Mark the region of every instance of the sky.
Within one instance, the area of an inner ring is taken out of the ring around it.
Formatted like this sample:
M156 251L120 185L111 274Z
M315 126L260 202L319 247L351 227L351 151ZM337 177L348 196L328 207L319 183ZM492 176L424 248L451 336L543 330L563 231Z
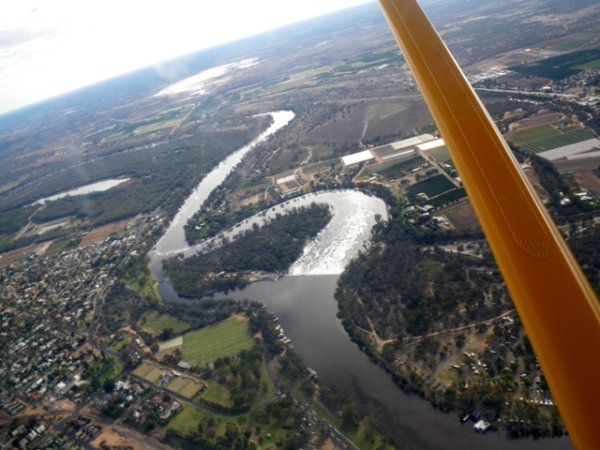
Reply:
M0 114L28 104L177 56L256 34L311 17L373 1L369 0L304 0L293 2L278 0L232 0L226 1L184 0L0 0Z

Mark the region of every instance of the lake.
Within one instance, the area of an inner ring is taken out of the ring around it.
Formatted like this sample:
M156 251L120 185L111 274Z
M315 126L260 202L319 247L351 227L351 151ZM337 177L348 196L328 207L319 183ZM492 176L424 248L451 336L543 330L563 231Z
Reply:
M40 205L63 198L73 196L79 196L97 192L103 192L117 186L130 180L130 178L121 178L117 179L110 179L101 181L86 185L57 194L37 200L31 205Z

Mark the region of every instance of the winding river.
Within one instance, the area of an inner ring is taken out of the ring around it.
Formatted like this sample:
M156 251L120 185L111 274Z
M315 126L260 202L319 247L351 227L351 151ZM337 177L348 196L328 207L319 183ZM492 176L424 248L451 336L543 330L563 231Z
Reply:
M152 270L159 281L159 292L166 301L184 301L162 277L162 259L180 253L190 256L219 244L222 238L234 239L240 232L294 207L308 205L313 202L328 204L332 211L332 220L305 249L302 255L289 269L289 275L275 282L266 281L254 283L244 289L219 298L252 299L263 303L276 313L285 332L308 365L316 370L323 384L335 390L355 395L365 411L377 417L385 432L392 437L400 449L447 449L451 450L476 449L538 449L559 450L572 448L569 439L509 440L501 434L480 435L472 431L469 424L461 425L455 414L441 413L416 396L406 395L394 384L390 376L380 367L374 364L349 338L337 317L337 305L333 297L339 275L350 260L368 244L371 229L378 219L386 220L387 213L384 201L353 190L330 191L307 195L279 205L246 220L211 240L192 247L185 242L183 225L200 208L212 190L220 184L248 152L292 120L295 115L290 111L271 113L274 121L270 128L249 144L230 156L205 178L181 208L164 235L149 254Z

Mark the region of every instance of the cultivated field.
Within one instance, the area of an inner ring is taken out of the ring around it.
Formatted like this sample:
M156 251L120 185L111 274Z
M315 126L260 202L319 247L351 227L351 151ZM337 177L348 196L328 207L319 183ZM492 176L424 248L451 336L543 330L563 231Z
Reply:
M231 318L214 326L208 327L188 333L183 336L183 359L193 364L202 366L222 357L234 355L245 349L251 348L254 342L247 323Z
M505 136L507 140L523 149L532 153L539 153L597 137L590 129L576 127L564 132L561 132L547 125L518 131Z
M531 63L510 67L511 70L528 75L540 76L557 80L563 79L576 74L585 69L590 69L600 65L600 48L593 49L581 50L545 59Z
M528 127L509 133L504 138L515 145L520 146L534 142L541 139L550 138L561 135L561 133L549 124L545 124Z

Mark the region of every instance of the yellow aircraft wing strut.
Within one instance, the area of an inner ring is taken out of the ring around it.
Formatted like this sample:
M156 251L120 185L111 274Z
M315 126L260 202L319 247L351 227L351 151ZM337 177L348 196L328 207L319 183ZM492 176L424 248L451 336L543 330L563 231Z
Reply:
M456 166L521 318L574 444L579 449L600 449L600 303L553 221L536 195L496 126L462 72L416 0L380 0L384 12Z

